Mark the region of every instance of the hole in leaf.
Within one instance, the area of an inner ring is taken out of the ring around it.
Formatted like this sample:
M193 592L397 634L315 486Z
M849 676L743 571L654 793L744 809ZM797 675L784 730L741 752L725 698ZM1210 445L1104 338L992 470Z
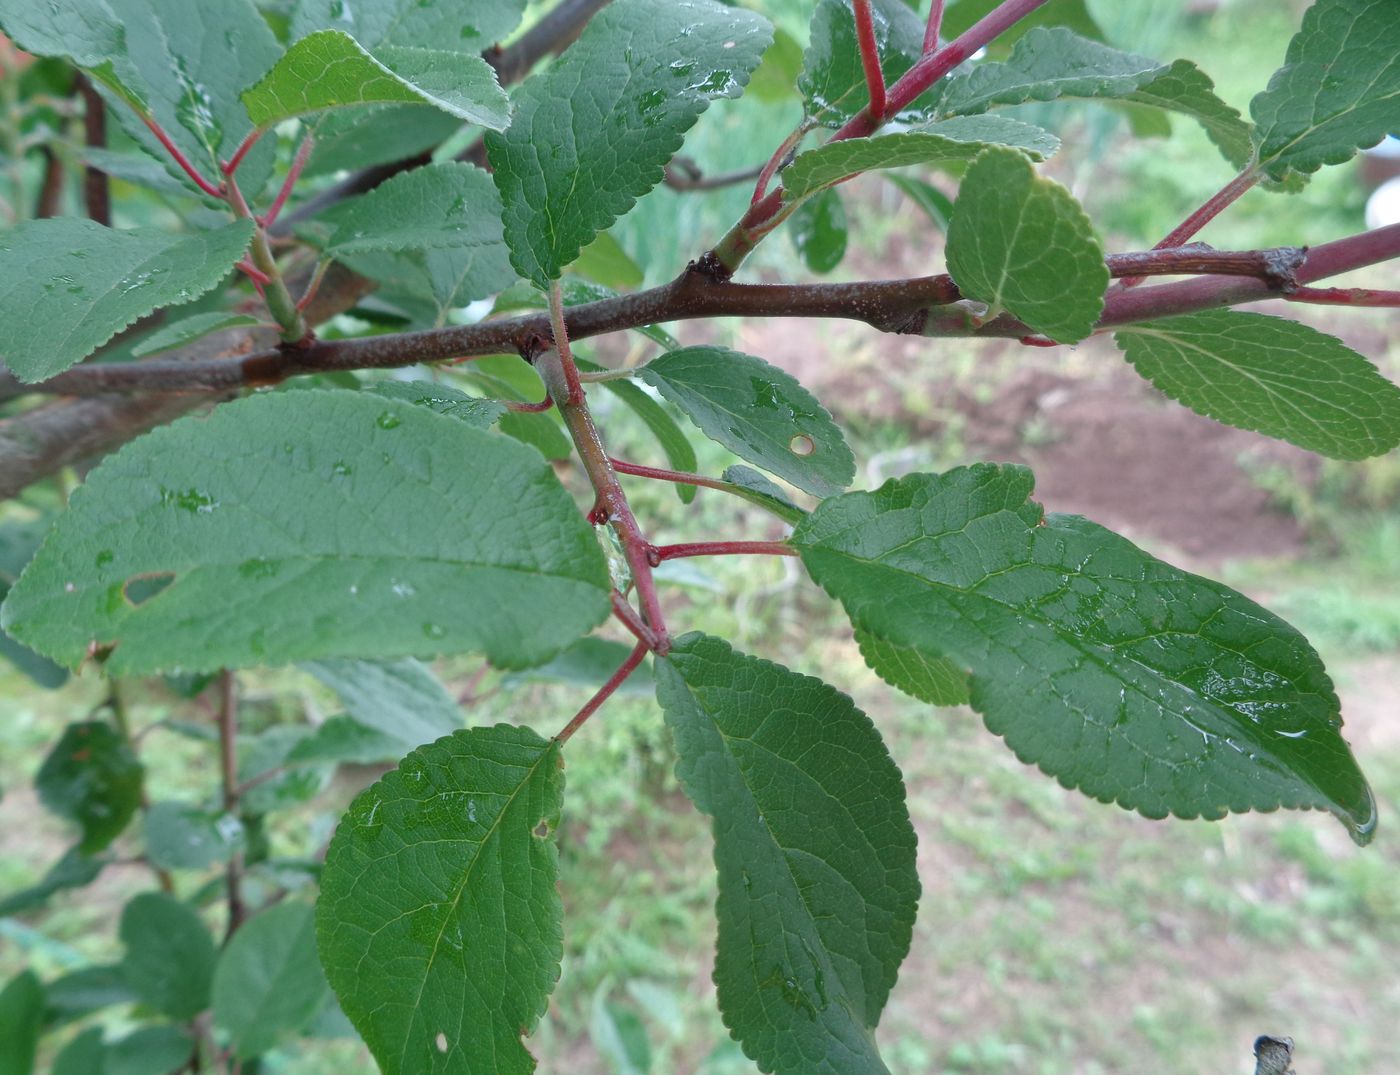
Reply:
M546 838L549 834L550 830L547 821L541 820L533 831L533 835L538 838Z
M811 456L815 450L815 442L811 437L805 434L798 434L791 439L789 447L794 454L801 456Z
M168 572L155 572L130 577L122 587L123 597L134 607L138 607L155 597L175 581L175 574Z

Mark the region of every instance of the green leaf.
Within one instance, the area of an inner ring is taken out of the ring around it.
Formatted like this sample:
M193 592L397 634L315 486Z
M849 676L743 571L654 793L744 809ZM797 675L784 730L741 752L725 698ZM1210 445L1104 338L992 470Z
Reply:
M527 0L359 0L298 0L293 16L291 38L297 39L320 29L336 29L349 34L367 47L374 48L385 42L396 44L479 53L502 39L518 25Z
M592 530L546 463L535 452L422 407L357 392L311 390L257 396L222 406L207 417L183 419L133 442L93 470L0 611L5 629L47 655L76 666L94 645L113 648L105 663L109 674L140 674L178 666L188 671L339 656L430 656L446 652L481 651L501 668L539 664L607 616L609 579ZM169 585L137 605L128 584L154 577Z
M143 1027L108 1045L105 1050L102 1061L101 1075L167 1075L188 1061L196 1045L185 1028L166 1025Z
M51 1075L103 1075L105 1047L102 1027L93 1026L85 1029L70 1041L54 1059Z
M1199 123L1226 159L1237 168L1243 168L1252 154L1252 125L1241 117L1240 112L1215 95L1213 81L1189 60L1177 60L1155 78L1126 96L1124 101L1186 116Z
M884 177L910 199L928 218L940 232L946 233L953 213L953 200L932 185L913 177L899 174L891 174Z
M716 907L719 929L714 976L725 1024L763 1070L786 1075L885 1073L872 1035L910 943L919 890L913 829L907 813L902 778L873 725L850 699L822 682L736 651L719 639L693 633L676 640L668 656L656 661L657 695L676 743L678 780L698 808L713 818L719 893Z
M160 328L132 349L132 357L140 358L175 349L210 334L232 328L259 324L258 319L248 315L216 310L189 316Z
M122 962L123 973L130 988L143 1002L176 1020L189 1020L208 1006L216 955L213 939L197 912L188 905L165 893L151 892L136 896L124 908L119 927L119 935L126 949Z
M292 117L329 109L377 104L428 104L470 123L496 130L504 129L509 123L508 97L498 84L493 69L479 56L454 51L382 45L373 56L351 37L340 30L322 30L298 40L257 84L244 91L241 97L255 126L265 129Z
M508 1075L533 1071L535 1062L520 1042L543 1013L559 972L562 948L556 847L550 835L558 825L563 791L562 763L557 745L524 728L501 726L460 730L407 756L399 767L357 797L342 820L327 853L316 915L321 962L347 1016L363 1037L385 1075L481 1072Z
M1037 27L1052 26L1065 26L1081 36L1100 41L1104 40L1103 32L1089 10L1086 0L1056 0L1023 17L1013 24L990 44L988 51L994 55L1003 55L1024 35ZM956 38L999 6L1002 0L957 0L946 9L940 35L947 41Z
M827 189L804 201L793 213L788 228L792 241L807 267L815 273L828 273L840 264L847 248L847 218L840 196L835 190Z
M0 604L4 601L12 585L39 547L51 521L47 519L29 520L13 519L0 524ZM0 657L9 661L38 685L51 689L62 686L68 679L68 671L17 642L0 630Z
M110 724L104 721L70 723L47 757L34 780L41 802L52 812L79 824L83 836L77 850L89 856L105 848L122 832L140 806L144 769L124 737Z
M317 957L313 908L302 903L288 902L268 908L242 924L220 955L212 983L213 1023L227 1034L234 1056L247 1059L268 1051L289 1034L302 1028L317 1014L327 999L328 987Z
M1293 320L1230 310L1215 310L1126 326L1118 330L1114 338L1136 370L1168 396L1217 421L1269 435L1334 458L1355 460L1386 453L1400 444L1400 389L1378 372L1373 364L1335 338Z
M174 801L161 801L153 804L146 810L143 819L143 839L148 857L153 864L164 869L204 869L216 863L228 861L244 844L244 827L235 815L219 811L202 809L194 804Z
M712 346L693 346L666 353L642 368L639 375L689 416L706 435L748 461L817 496L827 496L848 486L855 475L854 457L827 410L789 374L754 356Z
M946 256L949 270L965 297L988 303L988 319L1005 309L1035 331L1061 343L1074 343L1090 335L1098 319L1110 277L1101 248L1086 214L1071 194L1056 182L1037 175L1029 159L1011 150L989 149L974 161L964 177L949 230Z
M775 27L773 43L764 53L760 63L753 73L747 92L750 97L768 103L783 103L799 95L795 85L801 73L803 60L803 47L795 38L780 27Z
M888 683L912 697L935 705L951 706L968 704L969 698L967 675L955 662L910 645L898 645L857 627L855 637L866 664Z
M552 682L570 684L595 689L603 685L630 655L634 647L628 644L589 636L579 640L544 665L507 676L503 685L511 687L530 682ZM652 694L651 688L645 677L634 672L618 689L620 695ZM645 660L638 670L646 667Z
M636 1013L627 1008L608 1001L606 981L594 994L589 1021L589 1036L594 1046L611 1064L614 1075L648 1075L652 1066L652 1052L645 1024Z
M472 165L453 161L414 169L395 176L353 202L336 217L336 225L325 250L332 257L371 252L471 248L487 268L494 290L515 279L507 264L500 222L500 202L488 174Z
M213 231L182 236L152 229L118 231L76 217L28 221L0 236L0 352L0 356L19 379L31 383L55 375L83 359L137 319L160 307L188 302L217 286L244 254L252 233L252 223L243 219ZM50 326L50 331L34 332L34 325Z
M1154 559L1120 536L1079 517L1049 515L1028 499L1034 479L1023 467L983 464L938 475L916 475L824 502L791 537L813 578L842 602L857 628L887 643L946 658L970 673L970 703L1021 759L1094 797L1154 816L1222 818L1229 811L1316 807L1331 810L1361 843L1369 839L1375 824L1375 802L1341 735L1337 699L1319 658L1296 630L1237 592Z
M423 105L391 105L348 111L329 112L311 122L316 144L302 175L308 177L396 162L427 154L459 130L462 123L455 117Z
M600 232L591 243L582 249L572 267L575 272L610 289L638 288L644 281L643 271L609 232Z
M317 727L313 733L295 744L288 755L288 763L313 762L347 762L357 764L369 764L397 760L406 750L403 739L368 727L350 716L342 714L329 718Z
M46 1021L51 1028L68 1024L107 1007L133 1003L138 999L127 984L122 968L119 964L94 964L80 967L48 982L45 987Z
M29 1075L33 1070L42 1025L44 1006L44 993L42 983L32 970L24 970L11 979L0 992L0 1075Z
M603 381L604 388L618 398L643 421L662 449L672 470L694 474L699 464L692 444L668 411L637 385L627 380ZM682 503L692 503L696 494L696 487L675 482L674 488ZM580 369L601 371L604 367L575 356Z
M450 386L438 382L385 380L366 385L363 390L388 398L401 400L459 420L479 429L488 429L505 413L506 409L500 402L470 396Z
M530 77L513 95L514 119L506 134L487 133L486 146L504 206L505 233L513 263L520 274L544 290L585 247L664 177L664 166L680 146L684 134L715 97L737 97L771 39L767 21L756 14L708 0L616 0L592 18L580 38L550 67Z
M428 667L419 661L409 658L397 660L327 660L306 664L305 669L337 694L350 717L361 724L398 740L403 745L396 757L418 745L435 740L462 728L463 716L455 700Z
M826 127L838 127L869 105L868 89L861 60L850 0L821 0L814 12L810 29L810 43L805 53L798 88L803 97L806 114ZM921 55L925 24L902 0L874 0L871 6L873 26L882 70L887 84L892 84L912 67ZM930 95L924 95L898 118L905 121L921 116Z
M1080 37L1066 28L1032 28L1018 40L1007 62L986 62L948 81L937 104L941 115L972 115L996 106L1015 105L1031 101L1050 101L1062 97L1087 98L1122 98L1164 73L1167 67L1157 61Z
M82 887L94 881L107 863L104 859L87 857L77 847L68 850L46 873L36 885L10 894L0 901L0 918L21 914L43 906L51 896L60 891Z
M252 127L238 94L275 64L282 49L251 0L225 0L213 5L195 5L183 0L69 0L63 3L35 4L27 0L0 0L0 23L21 47L38 54L69 58L139 114L152 116L189 160L215 181L219 157L228 157ZM240 182L249 197L261 188L271 170L276 148L270 141L255 148L239 171ZM188 181L135 114L122 107L115 114L132 135L186 185Z
M721 479L727 483L733 493L771 512L790 524L795 524L807 515L806 510L795 504L783 489L760 473L742 465L734 465L725 469Z
M1301 28L1289 43L1285 64L1273 75L1266 90L1254 97L1249 108L1257 126L1255 138L1259 168L1273 180L1284 180L1289 172L1313 173L1326 164L1339 164L1396 130L1400 106L1400 22L1394 0L1317 0L1304 14Z
M999 116L955 117L916 131L832 142L800 154L782 174L786 199L791 201L869 170L945 161L968 161L995 145L1010 146L1042 161L1058 149L1059 139L1040 128Z

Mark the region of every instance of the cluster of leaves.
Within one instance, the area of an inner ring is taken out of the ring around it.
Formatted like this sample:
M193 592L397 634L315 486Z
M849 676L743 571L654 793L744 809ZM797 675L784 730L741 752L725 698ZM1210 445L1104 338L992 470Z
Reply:
M326 851L315 910L290 886L216 944L199 909L209 892L139 895L121 914L122 961L43 983L26 971L0 992L0 1036L31 1058L42 1033L115 1003L136 1002L157 1021L116 1042L92 1025L69 1039L53 1069L65 1073L166 1070L213 1050L248 1060L345 1014L386 1073L532 1071L522 1039L545 1011L563 954L556 833L564 815L564 742L522 727L471 728L419 659L474 652L502 670L618 663L628 648L590 638L630 587L551 464L572 451L556 416L510 405L539 398L541 379L514 358L478 361L449 383L355 380L340 387L253 395L143 436L95 468L52 524L0 529L4 651L45 684L92 659L112 678L163 673L197 691L224 670L298 661L340 695L348 712L316 726L243 737L241 771L217 802L146 802L143 768L118 711L69 726L38 773L39 794L81 834L38 886L0 904L11 915L95 879L136 817L145 858L169 885L226 863L267 864L264 815L317 794L337 762L398 762L346 811ZM711 0L615 0L558 59L507 95L479 51L516 27L524 1L304 0L266 16L246 0L194 7L178 0L0 1L0 27L24 49L85 71L124 124L130 148L94 159L106 170L184 192L187 228L179 234L64 218L26 222L0 239L0 355L19 379L35 383L82 362L154 310L169 318L99 357L154 355L251 320L216 291L237 265L260 284L284 337L300 329L266 245L269 219L249 212L277 171L277 134L309 133L289 180L413 154L467 126L483 136L490 172L449 158L409 171L300 223L302 248L373 280L399 324L428 327L482 298L501 312L540 304L571 266L609 264L608 229L656 184L701 112L786 54L760 15ZM816 500L810 512L763 473L738 465L708 483L750 500L793 527L785 547L846 611L868 665L893 686L933 705L970 704L1023 760L1093 797L1160 818L1294 807L1328 809L1363 843L1375 829L1375 802L1343 739L1337 697L1317 655L1296 630L1240 594L1164 563L1089 520L1042 513L1026 468L983 464L849 492L855 461L830 413L790 376L751 354L678 343L653 327L662 355L602 385L637 412L677 470L694 470L696 453L664 401L736 456ZM1034 168L1060 145L1053 134L993 109L1078 97L1182 115L1202 124L1229 164L1285 188L1385 135L1400 91L1400 23L1392 0L1318 0L1246 121L1189 60L1161 64L1098 41L1082 3L1052 4L901 108L892 132L830 140L798 152L783 170L775 223L791 217L810 265L829 269L846 243L837 184L871 170L939 164L962 175L957 202L907 175L900 188L947 222L947 265L973 321L1012 315L1031 333L1072 344L1096 331L1110 279L1100 241L1073 195ZM884 1072L872 1034L909 946L920 887L902 780L873 723L835 688L697 633L670 638L644 634L683 789L714 824L719 926L715 978L725 1024L765 1072ZM1289 320L1223 310L1121 325L1116 338L1128 361L1167 395L1212 417L1346 460L1381 454L1400 444L1400 391L1344 344ZM870 107L855 11L846 0L819 0L795 82L810 131L841 127ZM925 58L923 20L898 0L870 4L880 66L893 81ZM962 0L944 25L953 34L997 5ZM608 288L575 277L562 298L597 299ZM555 392L560 411L587 404Z

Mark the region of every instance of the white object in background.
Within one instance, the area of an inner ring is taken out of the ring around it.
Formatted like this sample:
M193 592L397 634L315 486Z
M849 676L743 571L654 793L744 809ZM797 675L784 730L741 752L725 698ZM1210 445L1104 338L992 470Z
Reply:
M1394 224L1400 224L1400 176L1385 182L1372 193L1366 204L1365 219L1367 228L1372 230Z

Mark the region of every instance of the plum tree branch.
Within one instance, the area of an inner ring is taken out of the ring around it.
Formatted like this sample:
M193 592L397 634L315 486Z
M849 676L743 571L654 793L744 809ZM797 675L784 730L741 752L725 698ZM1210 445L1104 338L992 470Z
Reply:
M569 337L579 339L664 322L721 316L837 318L860 321L885 332L934 336L1024 337L1031 331L1009 315L978 325L952 278L946 275L882 281L759 285L716 281L692 266L673 282L646 291L571 307L563 312ZM375 368L390 368L491 354L529 351L533 342L553 338L549 315L534 314L442 329L281 347L194 363L176 360L81 366L30 387L0 380L0 399L28 391L54 395L89 395L123 392L209 393L272 385L297 375ZM1106 261L1114 276L1201 274L1199 278L1126 292L1114 290L1107 297L1101 327L1284 296L1288 288L1400 255L1400 226L1392 226L1303 250L1294 247L1251 251L1214 251L1198 244L1178 249L1109 255Z

